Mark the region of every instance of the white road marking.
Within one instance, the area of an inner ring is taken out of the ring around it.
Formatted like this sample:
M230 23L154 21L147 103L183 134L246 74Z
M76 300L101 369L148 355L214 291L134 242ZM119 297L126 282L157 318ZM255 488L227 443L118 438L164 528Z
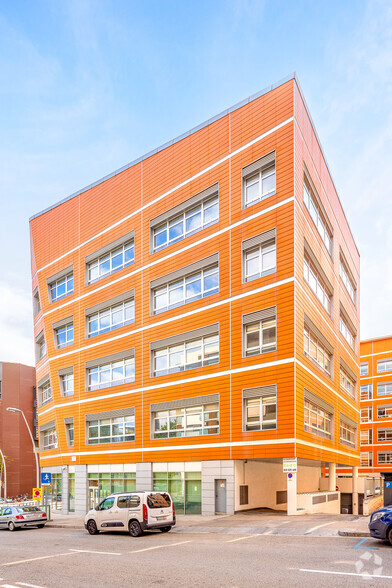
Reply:
M318 529L322 527L324 527L335 523L335 521L331 521L333 522L326 523L316 526L312 528L307 531L306 531L305 535L309 534Z
M261 535L270 535L273 531L273 529L270 529L266 531Z
M189 541L185 541L176 543L161 545L156 546L143 549L135 550L128 553L138 553L153 550L161 548L170 547L184 544L192 542L191 540L187 540Z
M28 562L42 560L55 557L71 555L75 555L74 554L73 552L68 552L64 553L61 553L52 555L44 556L28 559L21 560L0 564L0 566L10 566L19 564L23 564Z
M73 552L84 553L98 554L109 555L115 555L119 556L122 555L121 553L107 552L87 550L72 549L68 549Z
M1 588L18 588L15 585L3 584L2 583Z
M337 575L353 576L371 579L374 578L392 579L392 576L387 576L375 574L365 574L345 572L329 571L320 570L304 569L300 569L298 570L304 572L319 573Z
M261 535L259 534L253 534L255 535L251 535L238 538L226 541L224 542L228 543L235 542L250 538L255 537Z
M24 586L30 588L44 588L44 587L21 582L16 582L16 585L20 586Z
M354 561L342 560L338 560L331 563L336 564L341 564L354 565L355 563Z

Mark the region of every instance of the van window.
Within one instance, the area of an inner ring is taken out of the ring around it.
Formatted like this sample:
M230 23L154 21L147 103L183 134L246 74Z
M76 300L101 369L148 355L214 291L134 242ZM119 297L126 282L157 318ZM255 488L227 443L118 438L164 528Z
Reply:
M168 494L164 493L155 493L153 494L149 494L147 497L147 503L148 507L152 509L155 508L161 508L170 507L171 503L171 500Z
M133 495L131 496L124 496L118 497L117 502L117 506L120 508L134 508L140 505L140 497L137 495Z
M113 506L114 502L114 497L112 497L105 499L99 506L99 510L105 510L109 509Z

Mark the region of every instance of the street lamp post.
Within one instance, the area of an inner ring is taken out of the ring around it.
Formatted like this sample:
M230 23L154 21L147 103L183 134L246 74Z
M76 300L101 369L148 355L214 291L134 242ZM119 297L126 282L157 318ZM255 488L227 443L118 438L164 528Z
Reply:
M1 449L0 450L0 455L2 459L4 466L4 502L6 502L7 496L7 480L6 469L6 465L5 458Z
M39 470L38 456L34 440L32 434L31 430L25 416L23 411L20 409L12 407L7 407L7 409L6 410L10 412L21 413L22 416L24 420L30 436L33 446L36 464L36 487L38 488L40 487Z

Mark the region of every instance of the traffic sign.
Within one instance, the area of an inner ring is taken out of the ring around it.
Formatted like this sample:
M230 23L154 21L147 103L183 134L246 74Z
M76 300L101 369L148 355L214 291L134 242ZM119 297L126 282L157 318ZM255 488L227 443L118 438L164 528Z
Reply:
M391 488L392 486L392 482L390 481L386 481L385 484L385 488Z
M296 473L297 471L297 458L283 458L283 473Z
M42 496L43 492L42 488L33 488L33 490L32 494L33 500L40 501L42 501Z
M52 478L52 474L48 472L41 472L41 486L50 486L52 481L51 476Z

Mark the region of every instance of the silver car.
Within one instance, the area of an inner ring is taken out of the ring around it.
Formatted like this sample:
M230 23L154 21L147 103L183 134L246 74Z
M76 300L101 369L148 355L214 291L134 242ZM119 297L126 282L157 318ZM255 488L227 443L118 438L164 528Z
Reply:
M35 506L25 506L21 505L19 506L9 506L1 508L0 513L0 529L4 529L8 528L8 530L13 531L19 528L35 526L39 528L43 528L47 521L47 514Z

